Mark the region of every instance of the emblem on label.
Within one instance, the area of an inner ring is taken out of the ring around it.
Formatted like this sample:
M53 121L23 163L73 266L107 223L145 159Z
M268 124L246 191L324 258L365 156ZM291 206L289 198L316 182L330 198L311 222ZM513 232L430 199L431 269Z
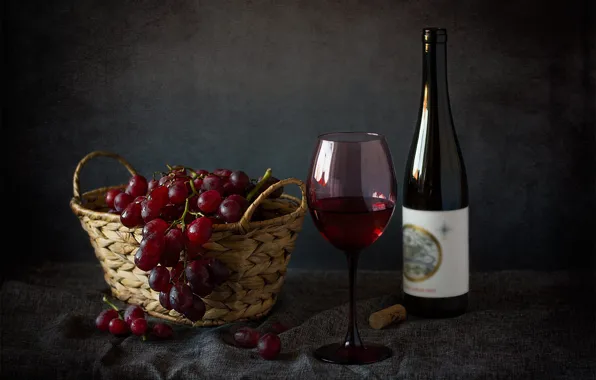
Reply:
M442 261L442 251L440 243L435 236L428 231L418 226L406 223L403 227L403 249L404 263L403 267L404 275L407 279L413 282L418 282L426 280L432 277L438 270Z

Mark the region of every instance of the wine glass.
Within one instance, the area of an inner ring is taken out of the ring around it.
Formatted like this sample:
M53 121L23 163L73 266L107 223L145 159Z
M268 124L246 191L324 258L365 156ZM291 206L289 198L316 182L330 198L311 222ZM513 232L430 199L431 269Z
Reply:
M382 235L394 212L397 185L391 155L384 136L375 133L357 132L336 132L320 135L315 149L306 183L307 191L307 201L310 213L317 228L326 240L345 253L348 262L350 303L349 312L349 327L344 342L326 345L314 350L314 357L325 362L343 364L366 364L384 360L392 355L391 349L382 345L362 342L358 331L355 314L355 284L358 259L361 251L371 245Z

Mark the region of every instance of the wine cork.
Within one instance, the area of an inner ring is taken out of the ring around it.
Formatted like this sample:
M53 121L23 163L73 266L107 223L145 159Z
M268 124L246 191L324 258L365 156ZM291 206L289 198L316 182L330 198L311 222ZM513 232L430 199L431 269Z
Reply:
M369 318L369 325L374 329L381 329L393 323L397 323L402 321L406 319L406 309L400 304L396 304L389 307L378 311L371 314Z

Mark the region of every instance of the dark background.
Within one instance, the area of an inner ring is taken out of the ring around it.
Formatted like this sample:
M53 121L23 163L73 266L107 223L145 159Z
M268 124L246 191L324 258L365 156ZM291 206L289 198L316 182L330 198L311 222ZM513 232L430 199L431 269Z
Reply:
M416 120L421 82L421 29L428 25L448 28L449 81L453 113L468 172L470 193L471 268L475 270L524 269L553 269L581 267L594 250L595 214L594 2L492 1L156 1L71 1L5 1L3 16L4 53L3 162L4 235L3 270L7 272L48 260L96 260L86 234L69 207L74 169L80 159L93 150L110 150L123 156L141 173L149 176L169 163L212 169L219 167L240 168L256 177L270 166L278 177L305 177L317 134L345 130L375 131L387 135L400 185L405 158ZM308 215L289 266L307 268L345 268L344 258L318 235ZM397 210L387 231L360 261L363 268L399 269L401 260L400 224L401 212ZM129 173L115 161L96 159L84 168L81 179L82 191L126 182Z

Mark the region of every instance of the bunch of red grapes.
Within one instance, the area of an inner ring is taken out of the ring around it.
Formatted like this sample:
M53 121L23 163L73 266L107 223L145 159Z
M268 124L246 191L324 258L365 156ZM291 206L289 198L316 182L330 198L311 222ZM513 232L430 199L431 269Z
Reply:
M135 265L142 270L149 271L149 287L159 293L160 305L169 310L175 310L193 322L200 320L205 312L205 304L201 298L210 294L214 288L225 282L230 276L230 270L218 259L203 257L203 246L211 238L213 224L238 222L254 198L270 186L280 180L271 176L270 168L260 179L253 180L242 170L217 169L212 172L205 170L195 170L185 167L168 167L168 171L158 173L157 177L148 181L144 176L136 174L131 177L125 190L111 189L106 193L105 201L111 212L120 214L120 219L123 225L130 228L143 227L141 244L134 257ZM280 197L284 188L279 188L269 198Z

